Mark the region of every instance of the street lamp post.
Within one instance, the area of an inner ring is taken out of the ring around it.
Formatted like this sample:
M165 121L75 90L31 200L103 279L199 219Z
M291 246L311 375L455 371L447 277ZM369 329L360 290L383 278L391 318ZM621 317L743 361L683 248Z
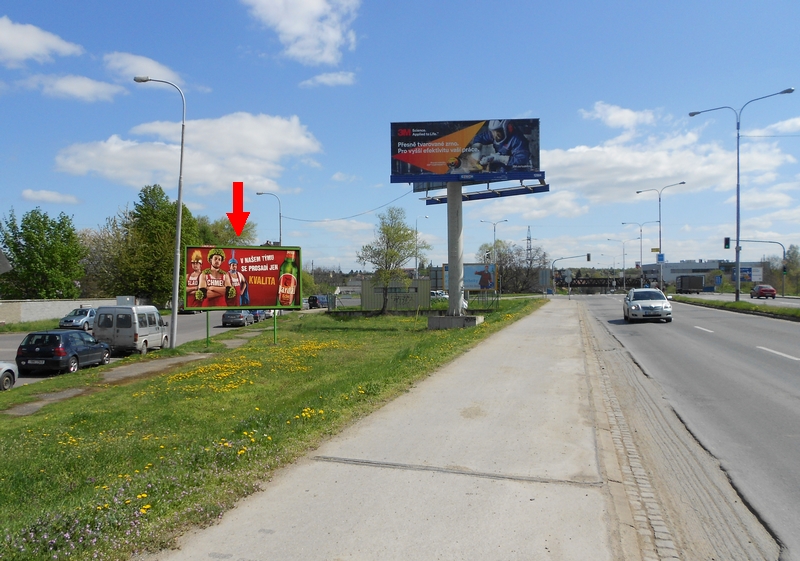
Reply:
M741 278L740 255L741 250L740 243L740 124L742 112L746 106L752 102L783 94L789 94L793 92L795 88L787 88L785 90L757 98L751 100L744 104L738 112L733 107L727 106L722 106L706 110L690 112L688 116L693 117L700 114L727 108L734 112L736 119L736 125L737 141L736 145L737 157L736 174L737 178L736 185L736 236L735 259L736 280L735 301L739 301L740 297L741 283Z
M167 84L174 87L180 93L183 109L182 113L181 130L180 158L178 188L177 203L177 212L174 259L173 268L173 280L170 331L170 348L175 348L177 340L177 319L179 306L178 302L179 298L181 238L182 220L182 185L184 150L185 126L186 104L184 95L181 89L175 84L165 80L153 79L147 76L135 76L134 81L138 83L155 82Z
M640 287L643 287L644 283L643 254L643 238L642 231L643 225L652 223L656 223L658 221L648 221L643 223L633 222L623 222L622 225L638 225L640 232L639 238L640 244Z
M628 240L607 239L607 241L614 241L622 244L623 251L622 258L622 266L623 288L623 292L626 288L625 282L626 278L625 273L625 259L626 255L625 248L625 244L629 242L629 241L633 241L637 239L641 239L641 235L640 238L635 238Z
M270 195L276 198L278 202L279 212L279 236L278 245L282 247L282 217L281 202L279 197L275 193L269 192L257 192L256 195Z
M415 279L419 278L418 275L418 219L421 217L427 219L430 217L427 215L421 215L416 217L415 222L415 272L414 277Z
M640 190L635 193L640 194L649 191L656 191L658 194L658 201L659 215L658 219L659 229L659 254L663 255L664 253L662 242L662 227L661 204L661 195L664 190L670 187L678 185L684 185L685 181L665 186L660 189L654 189L656 188ZM662 291L664 290L663 275L663 260L659 264L659 287Z
M498 286L498 293L501 293L500 288L500 280L497 262L496 257L496 225L503 222L508 222L507 218L499 221L495 222L484 220L480 221L484 223L489 223L493 225L493 245L492 249L493 255L493 261L495 268L495 275Z

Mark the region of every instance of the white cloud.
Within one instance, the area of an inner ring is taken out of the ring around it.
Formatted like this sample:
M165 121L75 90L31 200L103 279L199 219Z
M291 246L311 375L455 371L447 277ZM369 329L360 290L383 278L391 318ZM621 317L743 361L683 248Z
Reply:
M786 208L794 204L794 199L788 194L780 190L772 189L749 189L741 191L741 205L750 211L771 208ZM730 202L735 202L735 197L732 197Z
M103 56L107 69L116 75L120 81L128 83L133 81L134 76L148 76L152 78L172 82L180 86L183 82L178 74L166 66L150 58L129 53L119 52L114 52ZM162 86L169 88L172 86L166 85ZM162 85L156 83L153 85Z
M48 62L52 60L53 55L66 56L74 56L83 54L84 49L79 45L68 42L51 33L29 24L18 24L11 21L6 15L0 18L0 62L9 68L21 67L26 60L34 60L40 63Z
M300 87L333 86L338 86L353 85L355 82L355 74L352 72L336 72L334 73L327 73L321 74L300 83Z
M26 189L22 191L22 197L25 201L62 204L78 204L79 200L74 196L47 190L37 190Z
M286 56L308 65L317 65L322 64L337 65L341 58L342 48L355 49L355 34L350 28L360 4L360 0L241 0L245 5L249 6L254 17L277 32L279 39L284 46Z
M640 111L635 111L599 101L595 103L592 111L579 110L584 118L589 119L599 120L607 126L614 128L633 129L640 125L645 124L649 125L655 123L655 116L654 112L650 110Z
M275 180L283 173L282 161L293 158L301 158L321 151L321 145L299 120L296 116L285 118L261 114L235 113L216 119L191 120L186 123L184 162L184 186L200 194L229 191L233 181L244 181L247 191L277 191L278 187ZM126 140L115 134L106 140L72 145L60 151L56 158L57 169L75 175L95 174L137 188L156 183L168 188L177 184L179 167L181 127L179 122L159 122L144 123L132 129L134 135L156 137L153 141Z
M501 198L491 202L484 201L484 205L481 209L481 216L498 217L509 215L515 215L526 220L540 220L547 217L574 218L589 213L589 205L581 201L578 193L562 189L555 189L551 192L533 196L517 196Z
M734 205L736 181L736 158L735 145L723 147L717 140L703 140L701 127L691 130L669 130L640 139L634 134L625 134L593 146L578 146L567 149L541 150L541 163L551 185L551 192L533 197L515 197L492 202L486 211L496 211L498 216L514 215L530 220L540 220L551 216L567 218L588 214L593 207L635 203L647 197L655 197L654 193L635 195L638 190L657 189L684 181L685 185L673 185L668 192L669 196L702 191L717 191L731 194L727 201L716 197L720 204ZM798 186L785 183L774 185L779 179L782 167L797 162L792 155L782 151L776 142L758 141L754 139L741 144L741 184L747 197L746 207L753 210L797 205L790 194ZM587 118L598 119L610 128L624 128L633 132L637 126L653 124L657 120L652 110L637 112L599 102L592 113L586 113ZM787 121L778 125L785 131L795 125Z
M358 179L358 177L353 175L346 174L342 172L335 172L331 178L333 181L342 182L352 182Z
M797 117L776 123L762 129L754 129L741 132L743 137L751 136L755 137L764 136L768 137L792 134L800 132L800 117Z
M66 98L73 98L88 102L103 101L112 101L115 95L127 93L126 89L117 85L96 81L86 77L71 75L64 76L46 75L36 75L19 82L22 86L34 89L41 89L43 94L53 97Z

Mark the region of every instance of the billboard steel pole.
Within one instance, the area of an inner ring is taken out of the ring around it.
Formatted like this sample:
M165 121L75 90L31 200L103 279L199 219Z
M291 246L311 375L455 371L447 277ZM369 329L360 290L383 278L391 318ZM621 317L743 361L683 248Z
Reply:
M463 224L462 201L462 182L447 182L447 188L448 201L447 205L448 225L448 256L449 268L448 289L449 293L448 304L448 316L463 316L462 300L463 296L461 289L463 285Z

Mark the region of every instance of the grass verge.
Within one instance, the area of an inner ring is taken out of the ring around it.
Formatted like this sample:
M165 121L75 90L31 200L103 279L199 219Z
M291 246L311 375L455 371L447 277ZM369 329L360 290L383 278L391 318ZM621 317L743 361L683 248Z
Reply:
M0 428L0 530L0 559L127 559L134 553L165 548L189 526L210 524L239 499L258 490L273 470L286 465L359 417L366 415L478 342L545 303L542 299L502 300L499 311L488 315L484 323L473 329L428 331L426 317L384 317L337 319L325 314L294 314L280 318L279 345L272 345L272 331L264 332L237 349L226 350L214 341L219 353L159 375L115 387L102 383L102 369L89 369L55 379L65 386L85 386L93 390L85 395L46 406L34 415L18 418L4 416ZM16 391L0 393L0 410L7 408ZM25 390L33 397L38 387L50 383L44 381ZM192 351L195 343L181 346L178 352Z
M0 333L27 333L33 331L40 331L58 329L59 319L48 319L46 320L41 320L25 322L5 324L0 324Z
M700 299L683 296L673 295L673 301L702 306L729 310L738 312L760 314L785 319L800 321L800 309L796 308L786 308L775 306L762 305L757 303L746 301L733 302L720 300L706 299Z

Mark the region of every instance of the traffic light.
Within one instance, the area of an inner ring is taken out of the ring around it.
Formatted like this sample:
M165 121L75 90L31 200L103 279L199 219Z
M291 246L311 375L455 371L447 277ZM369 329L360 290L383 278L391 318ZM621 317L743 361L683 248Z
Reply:
M591 261L591 254L589 253L587 253L587 262L590 261Z
M730 237L725 237L724 240L724 248L726 249L730 249Z
M787 275L787 266L785 265L783 265L783 275Z

